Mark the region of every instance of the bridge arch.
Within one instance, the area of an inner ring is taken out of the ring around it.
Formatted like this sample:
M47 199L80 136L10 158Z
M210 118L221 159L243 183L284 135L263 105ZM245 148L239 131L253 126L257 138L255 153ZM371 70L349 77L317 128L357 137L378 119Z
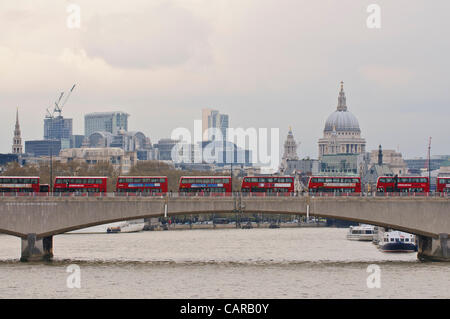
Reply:
M84 197L52 198L25 197L21 198L0 198L0 232L30 240L30 237L38 240L71 231L103 224L128 220L164 216L166 212L168 216L197 214L228 213L251 213L305 215L308 210L311 216L347 220L397 229L434 239L447 238L450 231L450 199L444 198L373 198L367 197L345 198L315 198L306 196L302 197L184 197L130 198L110 197L89 198Z

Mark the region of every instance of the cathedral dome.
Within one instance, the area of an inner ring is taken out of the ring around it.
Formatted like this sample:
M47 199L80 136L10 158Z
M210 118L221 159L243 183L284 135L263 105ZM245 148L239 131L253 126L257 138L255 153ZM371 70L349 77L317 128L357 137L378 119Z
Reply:
M359 124L357 119L351 112L347 111L335 111L330 115L326 121L324 132L332 132L335 128L336 132L346 131L353 132L360 132Z
M339 94L337 110L330 115L327 119L325 125L324 132L333 132L334 130L337 132L360 132L359 123L357 119L352 113L347 110L345 94L343 88L343 82L341 82L341 90Z

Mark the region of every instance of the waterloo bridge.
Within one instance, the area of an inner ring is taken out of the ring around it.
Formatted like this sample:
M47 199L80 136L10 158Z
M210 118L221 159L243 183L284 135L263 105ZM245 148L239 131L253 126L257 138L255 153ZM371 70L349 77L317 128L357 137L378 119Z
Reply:
M297 196L255 197L238 195L217 197L146 196L118 196L114 194L106 194L102 196L4 196L0 197L0 232L22 238L21 261L47 260L53 258L53 236L75 230L113 222L145 218L194 214L233 213L245 214L249 213L305 215L359 222L407 232L418 236L418 259L450 261L450 198L428 196L388 197L382 196L332 197Z

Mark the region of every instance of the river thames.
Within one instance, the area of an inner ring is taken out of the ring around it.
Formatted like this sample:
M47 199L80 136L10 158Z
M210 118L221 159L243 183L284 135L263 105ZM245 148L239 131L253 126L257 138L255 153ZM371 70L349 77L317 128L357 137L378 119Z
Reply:
M347 229L327 228L290 228L286 229L238 229L167 231L120 234L67 234L54 237L54 261L47 263L20 263L20 239L0 234L0 298L450 298L450 263L419 262L416 258L416 253L400 254L381 253L371 242L346 241ZM67 272L67 267L73 264L80 266L81 288L67 288L67 279L71 274ZM366 269L373 264L380 266L380 288L368 288L367 279L370 274Z

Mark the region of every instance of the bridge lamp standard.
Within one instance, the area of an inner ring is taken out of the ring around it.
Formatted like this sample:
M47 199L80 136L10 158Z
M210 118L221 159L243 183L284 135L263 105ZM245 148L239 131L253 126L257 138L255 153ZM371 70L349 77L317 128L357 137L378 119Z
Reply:
M49 192L52 193L53 191L53 145L51 140L50 142L49 152L50 154L50 161L49 165L50 175L50 179L49 183L50 187Z

